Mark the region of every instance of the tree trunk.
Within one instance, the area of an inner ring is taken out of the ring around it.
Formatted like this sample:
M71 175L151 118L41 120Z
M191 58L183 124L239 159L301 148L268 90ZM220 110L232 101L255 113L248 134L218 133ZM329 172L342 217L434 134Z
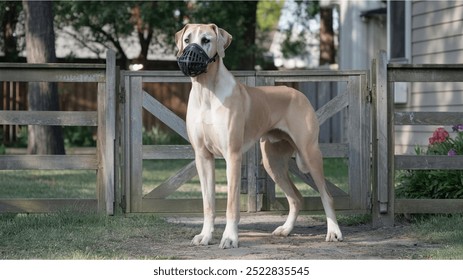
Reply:
M246 5L246 14L244 18L243 27L245 29L243 37L245 44L245 49L248 50L244 56L240 60L240 69L245 70L255 70L255 49L256 27L256 17L257 5L258 1L250 1L248 2L241 3L237 5Z
M55 38L53 24L52 1L27 1L23 0L23 7L25 14L26 42L27 63L52 63L56 62L55 46ZM64 154L65 152L61 126L42 126L30 125L28 128L28 154ZM28 106L30 111L59 111L59 102L56 83L36 82L30 82L28 89Z
M320 57L319 62L320 66L327 64L331 64L335 63L335 57L334 36L333 23L332 8L330 7L324 8L320 6Z

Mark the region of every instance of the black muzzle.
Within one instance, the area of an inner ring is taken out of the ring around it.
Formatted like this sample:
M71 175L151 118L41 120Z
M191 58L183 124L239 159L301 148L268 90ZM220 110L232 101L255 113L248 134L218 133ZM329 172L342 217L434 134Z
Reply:
M214 57L210 58L204 50L197 44L189 44L184 50L182 55L177 59L178 64L181 70L186 76L195 77L201 74L206 72L208 64L216 61L217 53Z

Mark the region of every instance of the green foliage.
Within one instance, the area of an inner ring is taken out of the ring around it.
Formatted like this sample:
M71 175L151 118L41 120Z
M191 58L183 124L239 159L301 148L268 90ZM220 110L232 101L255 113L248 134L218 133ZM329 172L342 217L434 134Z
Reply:
M284 0L274 0L272 1L259 1L258 3L256 16L257 20L257 26L261 32L267 32L271 31L276 28L279 20L282 8L284 4Z
M398 197L413 198L463 198L463 170L406 170L399 173L398 178L399 182L397 188L396 193ZM457 136L452 139L447 131L442 128L437 129L429 139L429 145L427 150L417 147L415 151L417 155L446 155L448 156L463 155L463 125L459 125L452 127Z
M63 127L63 134L64 142L66 147L96 147L96 142L95 140L96 136L94 136L95 132L93 128L90 127L65 126L67 127Z
M281 51L283 55L284 58L291 58L297 56L302 56L306 54L307 52L306 50L305 31L303 31L296 36L293 36L293 29L291 26L289 29L285 31L285 40L282 42L281 47Z
M256 17L257 1L199 1L187 12L191 23L214 23L228 32L233 36L233 40L230 46L227 50L224 62L230 70L253 70L255 65L254 59L261 51L255 44Z
M188 142L180 136L177 134L173 132L169 132L159 127L152 127L151 130L146 131L143 127L143 131L142 140L143 145L175 145L188 144Z

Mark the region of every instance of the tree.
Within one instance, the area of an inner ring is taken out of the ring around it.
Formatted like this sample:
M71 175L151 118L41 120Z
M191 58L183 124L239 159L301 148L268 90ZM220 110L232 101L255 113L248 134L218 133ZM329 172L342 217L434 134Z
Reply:
M102 49L113 48L117 51L123 68L128 68L129 60L127 56L127 47L122 42L135 33L141 50L136 60L139 64L147 60L150 44L166 44L174 45L173 40L166 34L174 34L182 27L183 11L186 7L185 2L169 1L118 1L114 2L100 1L61 1L55 3L56 24L59 29L71 36L85 47L100 56ZM134 47L138 42L132 41L129 47ZM68 27L73 27L74 31L66 31Z
M17 61L19 56L19 52L17 44L17 37L15 33L16 26L18 22L18 17L21 10L21 2L0 2L0 10L1 28L3 45L3 49L5 56L5 60L8 62L13 62Z
M256 35L256 19L257 1L198 1L195 5L191 5L188 14L191 23L215 23L220 27L228 31L233 37L232 43L226 52L225 63L227 67L233 70L254 70L256 57L259 50L255 43Z
M295 0L299 8L296 12L295 16L297 21L304 27L304 22L307 22L319 15L320 19L320 25L319 36L320 48L319 65L322 66L322 65L335 63L336 59L336 52L334 43L333 16L333 7L324 7L320 6L320 1L312 0ZM292 57L304 51L306 43L302 32L299 38L294 39L290 36L292 33L291 26L286 32L286 38L282 45L282 51L285 57ZM310 29L307 25L305 29Z
M23 0L23 7L25 15L26 41L27 63L52 63L56 62L55 46L55 40L53 24L52 2L48 1L29 1ZM61 127L57 126L41 126L31 125L28 129L28 153L33 154L64 154L64 144ZM47 110L54 111L59 110L59 104L56 84L43 82L30 82L28 89L28 104L29 110L35 110L40 111Z
M327 64L334 64L336 59L336 55L334 43L333 17L333 9L330 7L320 7L320 58L319 62L320 66Z

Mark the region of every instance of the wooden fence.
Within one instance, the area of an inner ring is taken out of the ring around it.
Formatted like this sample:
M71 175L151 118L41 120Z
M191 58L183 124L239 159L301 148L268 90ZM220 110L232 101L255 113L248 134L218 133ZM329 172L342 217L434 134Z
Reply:
M122 71L121 76L123 95L118 121L121 133L122 156L121 162L122 201L127 212L202 212L202 199L168 199L167 196L174 192L183 184L196 175L193 151L189 145L178 146L160 145L142 145L142 132L141 117L144 109L163 122L185 139L188 140L184 120L172 112L145 90L144 85L148 83L190 83L190 79L183 76L179 71L154 71L132 72ZM316 112L322 124L344 109L348 111L347 125L350 129L345 143L327 143L320 146L325 157L348 158L349 190L343 190L328 181L328 187L334 197L337 209L349 211L369 211L370 179L370 103L366 71L294 71L288 72L274 71L250 72L233 72L236 78L249 86L264 85L273 85L279 83L332 82L346 82L346 90L335 97ZM248 152L244 159L242 192L245 196L241 208L251 212L263 210L284 210L288 207L285 199L276 197L274 184L270 181L262 182L262 168L260 164L258 146ZM176 174L148 193L144 193L142 175L143 161L148 159L190 159L189 163ZM319 197L305 197L303 211L319 211L323 209ZM307 183L316 189L310 176L299 172L295 162L291 162L291 170ZM226 199L217 199L217 207L219 211L225 209ZM259 181L267 186L260 189Z
M0 199L0 212L46 212L55 211L67 207L81 207L87 209L93 209L110 214L114 214L115 170L114 158L116 93L116 76L115 55L114 51L109 50L106 65L72 64L0 64L0 81L17 82L59 82L98 83L96 95L98 102L97 111L22 111L0 110L0 125L92 126L97 127L97 147L95 155L4 155L0 156L0 170L28 170L35 169L39 170L88 169L97 171L97 195L96 199Z
M399 199L395 197L395 170L432 170L437 169L450 170L463 170L463 156L411 155L395 155L394 138L394 126L411 125L454 125L463 123L463 113L459 112L397 112L394 108L394 82L463 82L463 65L419 65L387 64L386 52L381 51L372 66L372 82L373 94L376 111L373 115L374 119L374 151L376 151L373 168L375 176L373 183L373 220L375 225L382 225L389 226L394 224L394 214L399 213L448 213L463 212L463 199Z

